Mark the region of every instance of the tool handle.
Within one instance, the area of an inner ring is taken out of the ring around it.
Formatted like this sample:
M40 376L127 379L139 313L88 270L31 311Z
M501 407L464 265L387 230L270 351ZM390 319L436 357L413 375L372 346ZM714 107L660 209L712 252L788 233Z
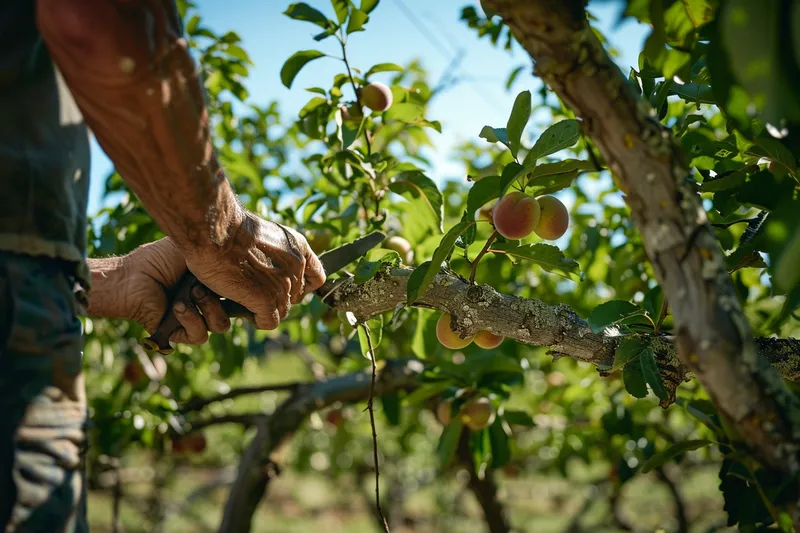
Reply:
M142 343L145 349L166 355L174 351L169 341L171 336L182 327L173 310L173 306L178 302L182 302L187 306L195 306L191 295L193 288L202 284L188 269L168 294L169 303L163 317L155 332L147 338L143 339ZM225 299L221 302L225 312L231 317L242 317L250 319L254 316L248 309L235 301Z

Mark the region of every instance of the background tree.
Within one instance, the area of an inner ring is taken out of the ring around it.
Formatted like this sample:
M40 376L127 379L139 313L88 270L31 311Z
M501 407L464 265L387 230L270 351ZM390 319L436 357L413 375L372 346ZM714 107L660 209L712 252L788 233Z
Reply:
M310 98L297 117L282 117L277 105L253 106L243 84L252 63L236 32L214 33L189 1L180 4L187 34L203 71L219 158L245 205L263 216L301 228L318 253L380 228L390 239L305 301L275 332L256 332L241 322L201 347L180 346L167 358L144 352L139 342L146 333L127 321L86 321L88 374L93 422L90 468L94 509L110 500L111 527L135 530L289 531L301 519L279 524L273 502L291 487L307 503L312 480L339 492L327 504L347 516L365 516L364 530L462 531L625 530L707 531L729 526L744 531L797 530L800 348L800 231L797 168L798 93L790 88L800 63L795 24L798 6L788 0L757 9L744 0L628 2L624 14L652 27L636 68L624 75L610 59L581 2L493 0L462 8L461 18L487 45L527 51L546 88L518 90L512 108L459 149L467 173L456 181L432 180L424 151L448 117L429 117L430 101L447 92L447 84L431 85L420 63L353 65L346 53L380 7L377 0L288 3L284 14L318 32L274 74L296 91L295 77L323 61L339 62L340 74L306 89ZM104 190L121 201L101 211L89 236L93 255L120 254L162 235L114 172ZM576 197L568 213L558 198L568 191ZM509 74L507 87L519 85L517 69Z

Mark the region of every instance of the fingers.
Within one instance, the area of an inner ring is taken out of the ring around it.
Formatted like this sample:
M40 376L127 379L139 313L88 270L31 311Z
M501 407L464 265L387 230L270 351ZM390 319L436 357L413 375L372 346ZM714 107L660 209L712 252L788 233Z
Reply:
M197 285L192 290L191 296L193 306L181 301L175 302L173 306L173 311L182 328L173 334L169 340L175 342L197 345L204 344L208 339L208 332L223 333L229 329L231 324L229 316L224 310L220 299L205 286Z
M208 330L214 333L224 333L230 328L231 322L229 317L223 308L221 300L212 292L207 287L200 285L196 285L192 290L192 298L195 304L199 309L203 316Z
M199 311L194 306L188 305L184 302L180 301L173 304L173 311L183 329L175 333L172 339L176 342L198 345L205 343L208 339L208 332L205 321Z

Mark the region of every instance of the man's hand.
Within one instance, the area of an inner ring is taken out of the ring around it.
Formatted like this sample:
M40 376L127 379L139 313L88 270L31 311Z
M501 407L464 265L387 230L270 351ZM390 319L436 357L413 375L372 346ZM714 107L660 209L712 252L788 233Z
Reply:
M326 278L322 265L304 237L294 230L273 222L265 221L244 210L243 221L233 233L229 241L220 247L184 249L186 264L199 281L220 296L240 303L254 314L254 326L260 329L275 329L288 312L292 304L300 302L304 295L322 286Z
M93 286L89 299L88 316L108 318L122 318L136 321L150 333L155 331L162 319L169 304L166 289L175 285L187 269L183 254L171 239L166 238L140 247L124 257L104 259L89 259ZM173 310L182 327L171 336L169 340L177 343L202 344L208 340L208 332L223 333L230 328L230 319L223 309L219 298L204 286L196 286L192 295L194 305L176 304Z

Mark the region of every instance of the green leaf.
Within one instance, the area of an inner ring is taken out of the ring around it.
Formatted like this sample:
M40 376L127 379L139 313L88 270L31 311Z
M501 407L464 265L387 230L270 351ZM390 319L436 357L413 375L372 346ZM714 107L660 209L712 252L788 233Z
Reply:
M795 155L780 141L771 137L762 135L754 139L757 146L750 149L749 152L755 155L766 157L778 163L791 173L795 174L797 169Z
M377 315L358 327L358 334L362 355L368 359L372 359L372 356L369 352L369 344L367 341L367 335L366 330L369 330L369 333L373 349L377 350L378 346L382 340L383 320L383 315Z
M536 425L533 419L527 412L516 410L505 410L502 417L508 424L529 427L535 427Z
M595 170L595 166L591 163L587 161L569 159L555 163L546 163L538 165L535 168L528 176L526 184L526 193L535 196L550 194L566 188L570 187L579 174L584 171Z
M280 74L281 80L284 86L290 89L294 79L301 69L310 62L326 55L321 52L316 50L306 50L297 52L287 59L281 69Z
M499 468L508 463L511 458L511 453L509 441L509 436L506 432L501 419L498 418L489 428L489 435L491 455L491 468Z
M647 292L644 298L643 305L645 310L651 317L656 322L660 316L661 310L664 300L663 288L657 285Z
M711 104L715 104L717 103L711 86L692 83L679 84L673 83L669 88L669 94L680 96L684 100L688 102Z
M397 252L393 251L386 254L378 261L370 261L365 258L361 258L355 270L353 281L357 284L362 284L370 280L383 268L396 268L400 266L401 262L401 258Z
M645 340L634 337L625 337L619 344L615 352L615 356L611 371L615 371L621 368L629 362L633 362L640 358L645 351L650 349L650 343Z
M642 352L639 359L641 363L642 373L646 381L650 386L656 396L663 401L667 401L669 397L668 393L664 386L663 380L653 351L651 347L647 346Z
M326 105L328 101L327 98L318 97L314 97L300 110L298 114L299 118L305 118L311 113L322 105Z
M492 244L490 251L494 253L502 253L523 259L531 261L539 265L543 270L577 281L582 281L582 276L580 266L576 261L566 258L561 250L556 246L550 244L540 243L519 245L512 242L505 242Z
M347 19L349 8L349 0L331 0L331 4L336 14L338 22L341 24Z
M541 158L566 148L573 146L580 139L580 130L578 121L573 119L568 119L557 122L546 129L538 139L523 161L524 166L531 165Z
M649 458L641 467L641 473L647 473L655 469L663 466L674 458L688 451L696 450L714 444L714 442L706 439L698 439L692 440L682 441L672 445L665 450Z
M468 194L466 211L470 216L474 217L476 211L488 202L500 197L509 184L509 180L514 178L516 174L510 174L502 176L487 176L476 182L470 189Z
M501 142L507 146L509 146L509 142L506 128L494 128L490 126L484 126L480 132L479 137L487 140L488 142L493 143Z
M434 353L441 346L437 339L436 329L439 313L432 310L419 308L417 311L417 320L411 345L412 351L416 357L423 360L428 358L429 354Z
M741 187L745 182L748 174L743 170L736 171L706 179L701 183L701 190L704 192L716 192Z
M632 395L633 397L641 399L647 397L647 384L643 375L641 364L637 361L627 364L623 368L623 383L628 393Z
M635 304L622 300L611 300L596 307L589 315L587 320L594 333L600 333L608 327L616 324L630 318L643 314L643 310Z
M428 221L428 225L436 232L441 233L444 215L443 198L435 182L420 171L405 171L398 174L389 185L389 189L393 192L409 197L417 202L431 216L423 217L421 211L417 211L421 221Z
M444 469L449 465L456 451L463 427L463 423L457 418L445 427L437 445L437 456L440 468Z
M508 138L509 146L512 156L516 158L521 145L521 137L525 127L530 119L531 111L531 94L529 90L525 90L518 94L513 105L511 114L508 120L506 129Z
M332 24L323 13L303 2L290 4L283 14L293 19L307 21L312 23L325 29L328 29Z
M384 114L384 118L387 120L396 120L407 123L415 123L424 119L424 114L425 110L423 106L416 104L402 102L404 103L394 103Z
M410 306L417 300L419 296L425 292L436 276L441 268L442 264L452 251L458 237L470 227L476 223L473 221L462 221L455 225L444 235L434 253L431 261L417 268L409 279L407 287L407 302ZM415 276L415 274L424 267L423 274Z
M399 396L397 393L383 394L380 398L384 415L391 426L398 426L401 421L401 409Z
M353 10L350 16L347 27L346 32L348 35L360 31L364 31L364 24L369 20L369 15L363 11L359 10Z
M369 14L373 10L378 6L379 0L361 0L361 4L359 9L364 12Z
M391 71L401 72L405 70L402 66L392 63L381 63L375 65L368 70L365 75L365 78L369 78L371 75L382 72L393 72Z
M794 186L793 181L785 175L780 178L767 170L762 170L750 175L744 185L740 188L736 194L736 198L740 203L762 207L769 210L775 210L784 199L792 197Z

